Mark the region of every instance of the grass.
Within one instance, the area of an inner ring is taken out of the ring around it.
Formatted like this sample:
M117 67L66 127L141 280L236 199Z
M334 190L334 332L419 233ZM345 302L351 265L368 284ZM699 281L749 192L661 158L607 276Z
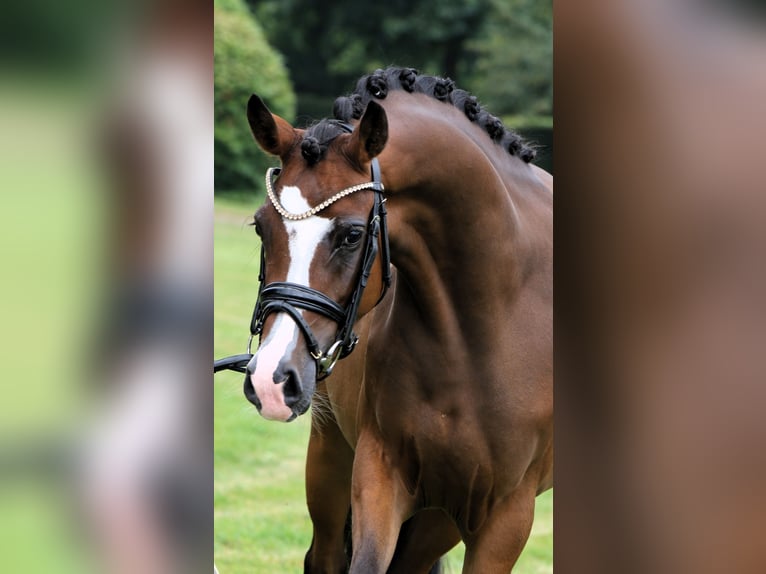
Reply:
M311 539L311 525L305 501L304 462L310 421L307 415L287 425L265 421L245 399L242 392L242 375L225 371L215 376L215 559L221 574L247 574L302 573L303 558ZM243 352L247 341L249 322L256 296L259 249L257 237L249 223L259 200L247 203L229 198L215 198L215 357ZM550 491L537 498L535 523L528 543L514 571L520 574L552 574L553 496ZM447 556L445 572L460 573L464 548L460 545Z

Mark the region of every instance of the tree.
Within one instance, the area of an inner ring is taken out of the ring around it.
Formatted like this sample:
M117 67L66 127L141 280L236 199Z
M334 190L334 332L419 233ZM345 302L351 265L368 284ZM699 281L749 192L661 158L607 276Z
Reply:
M284 64L280 55L270 47L261 27L242 0L215 0L214 8L215 56L214 100L215 110L215 187L217 192L236 189L262 189L265 169L275 161L261 152L250 133L246 118L246 104L251 93L257 92L272 110L289 121L293 121L295 113L295 96Z
M493 17L487 20L484 32L471 41L470 47L477 55L470 81L473 90L496 115L551 116L553 83L552 64L553 53L552 34L552 2L536 0L493 0Z
M552 123L552 0L389 0L385 3L371 0L248 0L261 20L271 41L284 55L292 73L298 98L299 123L329 115L334 97L351 91L360 76L392 64L414 67L425 73L451 77L462 88L474 93L493 114L510 119L508 126L550 130Z
M415 67L426 73L450 77L459 82L467 75L473 59L467 45L489 16L490 0L390 0L386 3L354 0L249 0L262 21L269 22L266 31L271 41L285 56L295 79L295 89L299 96L299 112L322 118L330 112L332 99L351 90L361 75L391 64Z

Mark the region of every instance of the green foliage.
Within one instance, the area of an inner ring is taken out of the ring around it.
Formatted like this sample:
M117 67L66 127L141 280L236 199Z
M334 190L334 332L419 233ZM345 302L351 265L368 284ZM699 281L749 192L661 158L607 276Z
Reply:
M476 62L470 77L471 89L495 115L523 115L552 116L552 96L553 86L552 63L553 52L552 35L552 2L535 0L492 0L492 18L487 20L485 31L471 42L470 47L477 53Z
M227 12L231 12L243 14L250 14L249 10L246 4L241 0L214 0L214 9L220 9Z
M266 31L272 43L284 54L295 79L299 100L299 112L313 115L317 111L312 105L304 106L304 102L317 101L321 95L329 100L321 112L322 117L329 113L334 97L350 91L359 77L377 68L393 64L412 66L425 72L459 79L467 64L465 48L488 14L490 0L391 0L386 3L354 0L260 0L250 0L261 21L269 22Z
M215 188L217 192L233 189L261 189L263 174L266 168L276 162L258 148L249 130L246 118L246 103L252 92L258 93L274 113L292 122L295 112L295 96L281 56L269 46L261 27L242 0L216 0L214 5L215 29L215 72L214 87L215 109Z
M271 41L284 55L295 80L299 113L315 118L328 116L334 97L350 91L359 77L378 68L393 64L414 67L425 73L451 77L459 86L472 92L496 115L552 116L552 0L391 0L385 3L364 0L248 0L261 20Z

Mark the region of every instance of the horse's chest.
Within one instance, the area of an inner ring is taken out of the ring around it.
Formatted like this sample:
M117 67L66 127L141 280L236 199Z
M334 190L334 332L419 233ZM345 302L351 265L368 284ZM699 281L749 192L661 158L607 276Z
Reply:
M454 491L471 479L477 468L483 468L484 472L491 473L493 465L489 446L479 430L469 423L456 421L453 413L437 411L429 416L423 414L412 422L416 424L404 424L400 427L404 431L391 436L387 440L387 450L392 453L392 461L400 470L409 486L409 491L420 490L431 496Z
M501 469L492 458L488 446L480 441L473 441L454 437L450 440L441 440L435 443L430 441L421 450L421 470L417 493L424 507L437 507L445 509L456 521L461 528L469 532L475 531L484 520L499 494L501 497L503 488L497 489L498 482L508 484L498 473Z
M403 431L386 435L386 448L401 479L410 494L418 499L422 507L437 507L445 509L469 531L473 531L496 502L508 496L521 482L534 457L535 438L522 428L516 428L509 434L493 432L482 418L459 408L437 408L421 404L419 417L405 411L403 419L392 416L386 421L393 425L387 428L399 428Z

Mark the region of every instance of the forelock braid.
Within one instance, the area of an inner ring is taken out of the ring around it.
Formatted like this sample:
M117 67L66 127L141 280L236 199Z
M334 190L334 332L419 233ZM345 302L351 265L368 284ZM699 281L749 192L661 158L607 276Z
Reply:
M323 154L322 148L318 140L314 137L310 136L306 136L301 143L301 153L309 165L313 165L319 162Z
M350 97L345 96L341 96L336 98L333 105L333 117L339 120L348 121L352 115L352 101Z
M365 105L362 96L357 93L355 93L349 96L343 96L336 98L333 107L333 116L337 119L346 122L350 121L353 119L360 119L365 109Z

